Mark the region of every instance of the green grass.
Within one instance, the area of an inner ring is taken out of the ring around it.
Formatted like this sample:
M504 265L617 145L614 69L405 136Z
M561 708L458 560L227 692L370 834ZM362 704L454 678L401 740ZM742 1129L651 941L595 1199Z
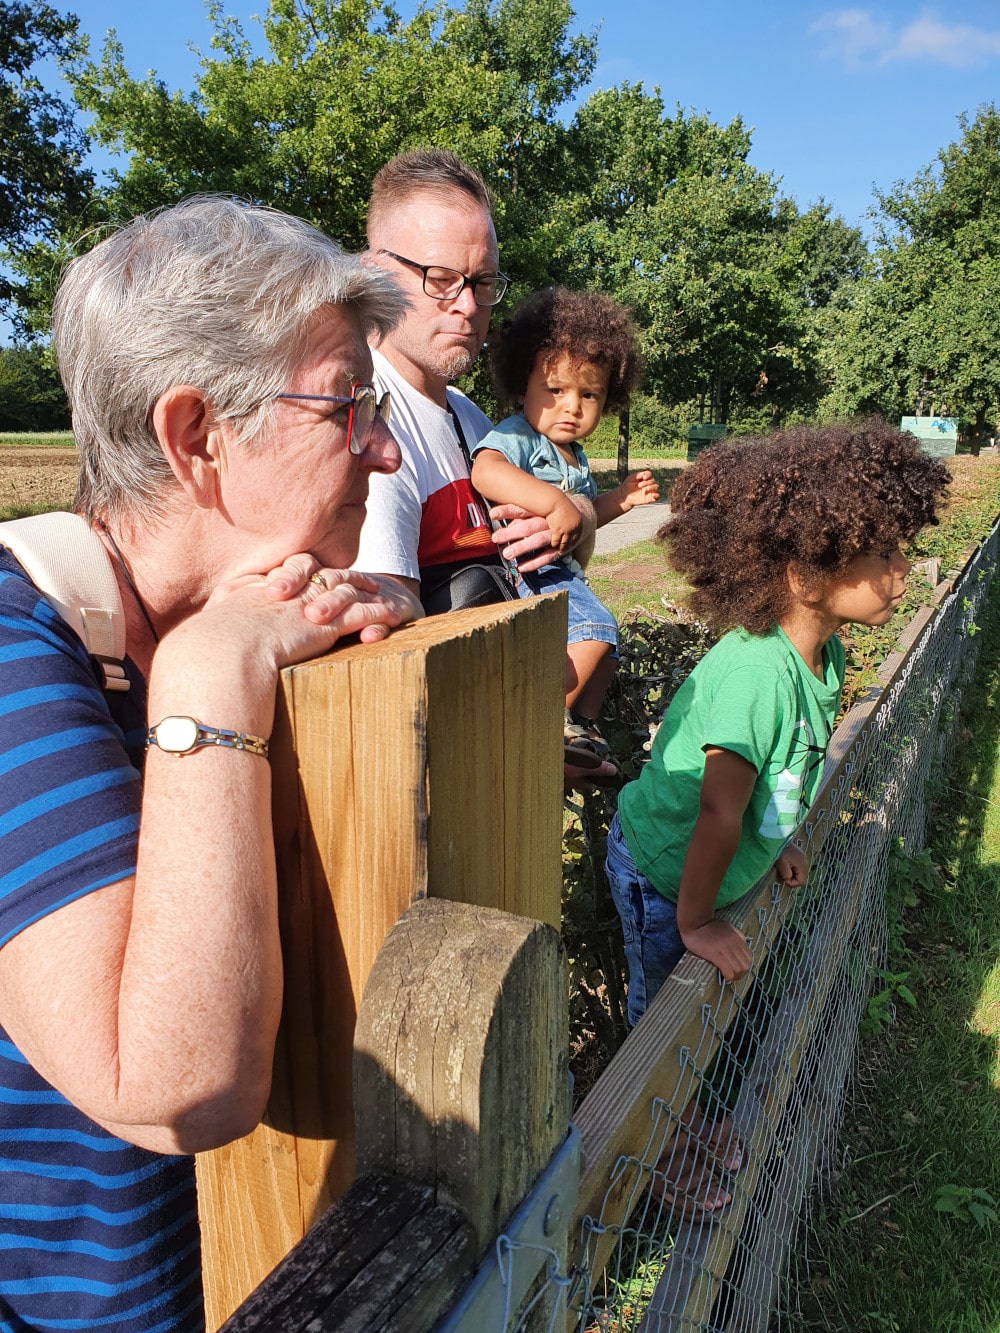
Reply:
M74 448L74 440L72 432L67 430L60 432L0 432L0 449L15 447L48 448Z
M957 458L947 460L953 476L950 501L939 525L926 528L915 538L911 548L914 559L940 557L943 571L957 567L970 546L976 543L991 524L993 518L1000 510L1000 462L993 458Z
M595 593L622 624L638 614L666 615L662 601L664 597L676 604L686 592L687 584L668 564L663 546L654 539L649 539L608 555L594 557L587 568L587 579Z
M616 459L618 452L618 420L616 416L603 418L594 433L588 437L584 445L588 458ZM671 460L686 458L686 440L671 439L665 446L654 448L637 440L630 443L630 456L648 458L653 457Z
M52 511L53 506L42 504L37 505L16 504L12 505L0 505L0 522Z
M883 1036L866 1044L861 1096L849 1115L842 1137L844 1168L833 1195L819 1216L810 1250L813 1262L796 1295L801 1308L790 1324L796 1330L896 1330L900 1333L996 1333L1000 1326L1000 1270L996 1258L1000 1227L988 1214L1000 1210L1000 770L996 756L1000 713L1000 583L995 584L984 621L980 668L966 699L954 764L946 780L927 855L900 864L912 904L904 910L898 897L891 914L895 940L887 971L907 976L917 1007L898 1004L895 1022Z

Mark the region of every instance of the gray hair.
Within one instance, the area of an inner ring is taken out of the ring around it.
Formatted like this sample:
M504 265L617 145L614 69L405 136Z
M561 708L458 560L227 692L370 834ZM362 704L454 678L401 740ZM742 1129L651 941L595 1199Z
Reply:
M367 232L370 244L386 216L414 195L431 194L446 197L455 193L463 194L474 204L488 214L492 213L492 202L489 190L482 176L451 151L435 148L414 149L398 155L383 165L374 178L367 218Z
M190 384L206 393L215 420L234 417L237 443L248 444L269 422L273 396L287 388L287 377L304 354L312 316L324 306L346 306L367 334L385 335L400 319L407 303L396 284L378 268L365 266L308 223L283 213L221 197L195 195L172 208L138 218L68 264L53 307L53 340L71 409L80 465L76 506L91 520L101 516L116 525L138 509L161 515L174 477L156 438L151 418L156 401L173 385Z

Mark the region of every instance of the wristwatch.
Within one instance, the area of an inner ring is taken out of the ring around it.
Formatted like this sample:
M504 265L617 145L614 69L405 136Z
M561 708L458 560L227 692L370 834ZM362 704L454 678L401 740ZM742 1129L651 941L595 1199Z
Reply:
M189 716L173 715L165 717L157 724L148 729L146 741L147 747L156 746L165 752L179 757L206 746L212 746L238 749L266 758L269 750L268 741L247 733L209 726Z

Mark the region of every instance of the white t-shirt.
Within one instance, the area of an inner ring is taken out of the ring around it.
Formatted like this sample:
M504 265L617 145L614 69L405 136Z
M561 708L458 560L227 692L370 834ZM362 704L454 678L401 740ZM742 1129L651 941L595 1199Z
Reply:
M361 534L355 569L419 579L421 567L495 555L496 548L471 486L469 474L450 413L410 386L379 352L373 349L374 380L378 393L391 392L390 428L402 452L402 465L395 474L370 473L367 515ZM447 391L448 401L460 421L470 450L491 428L491 421L464 395L452 386Z

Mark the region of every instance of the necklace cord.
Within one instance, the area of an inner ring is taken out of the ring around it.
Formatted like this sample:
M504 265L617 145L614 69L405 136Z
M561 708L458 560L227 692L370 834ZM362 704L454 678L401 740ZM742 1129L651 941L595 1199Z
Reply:
M140 595L128 566L115 540L103 520L98 520L100 528L107 538L117 562L120 567L131 592L156 645L159 645L160 638L153 624L149 613Z

